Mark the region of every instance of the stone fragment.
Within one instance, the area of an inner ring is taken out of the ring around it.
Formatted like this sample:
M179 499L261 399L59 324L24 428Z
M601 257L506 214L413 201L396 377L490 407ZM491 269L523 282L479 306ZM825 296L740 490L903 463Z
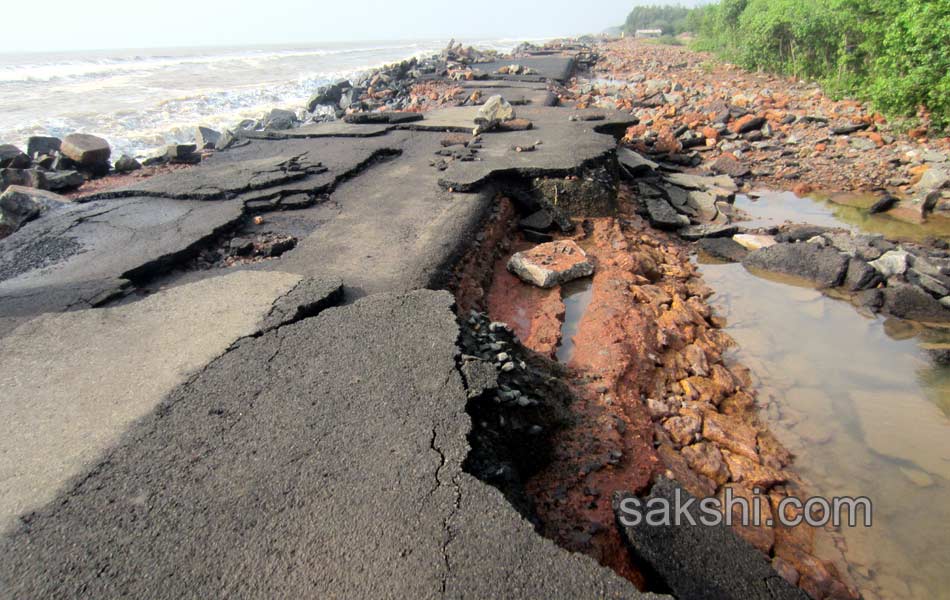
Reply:
M723 460L723 455L716 446L707 442L700 442L683 448L682 453L694 471L712 480L718 485L726 483L730 477L729 470Z
M748 249L738 243L730 238L707 238L699 241L699 248L714 258L721 260L732 262L740 262L748 255Z
M692 414L673 416L662 423L663 427L669 434L671 439L678 444L682 446L694 443L702 425L702 420L698 417Z
M896 317L917 321L941 323L950 322L950 311L937 300L929 294L917 287L912 285L887 286L883 291L884 301L883 310Z
M221 138L221 133L208 127L202 126L197 126L195 135L197 147L203 149L213 149Z
M575 242L569 240L541 244L529 250L517 253L512 256L507 265L508 270L526 282L544 288L550 288L581 277L590 276L594 271L594 267L584 252Z
M321 86L313 96L308 100L307 108L310 113L315 112L319 106L336 106L341 100L343 91L352 87L351 83L345 80L341 80L329 85Z
M292 111L275 108L265 117L263 124L265 129L280 131L290 129L296 125L298 121L296 114Z
M788 479L785 473L758 463L757 461L741 455L723 449L722 454L729 473L733 481L745 483L749 487L758 487L766 490L779 483L784 483Z
M882 277L887 278L897 275L902 275L906 272L908 265L908 252L901 250L893 250L884 253L881 257L869 263Z
M854 292L871 288L876 286L883 280L878 272L866 262L859 258L851 258L849 261L846 275L842 286L849 291Z
M68 158L74 161L82 167L89 169L100 167L104 164L108 165L108 160L111 154L111 149L107 141L102 138L88 134L77 133L68 135L63 139L60 151Z
M541 232L550 232L555 226L553 215L547 210L541 209L524 218L519 221L519 227L523 229L529 229Z
M770 500L766 494L757 494L746 486L741 484L731 483L723 486L718 495L722 508L731 512L731 523L737 534L765 555L769 555L775 542L775 532L772 525L773 517ZM752 521L756 508L760 516L757 524Z
M0 168L4 168L25 169L30 167L32 163L30 157L15 146L8 144L4 144L0 146Z
M19 229L22 225L48 211L57 209L69 203L68 199L51 192L23 186L11 185L0 196L0 237L5 236Z
M494 95L487 100L479 109L474 121L476 134L490 130L499 123L511 120L516 117L514 109L501 95Z
M45 181L45 189L53 191L62 191L71 190L80 187L86 180L85 176L80 172L73 170L66 170L62 171L53 171L44 173L43 177Z
M656 197L646 197L644 201L648 219L653 226L658 229L669 230L675 230L689 225L690 221L688 217L677 212L665 199Z
M705 223L682 228L677 232L679 236L686 240L693 241L705 238L730 238L737 233L739 229L737 225L710 223Z
M62 140L56 137L48 136L32 136L28 139L27 146L27 154L31 157L37 157L41 155L52 155L60 150L62 144Z
M136 159L125 154L124 154L114 163L114 169L120 173L128 173L142 168L142 166Z
M704 416L702 436L721 447L756 461L759 459L757 448L757 431L752 427L740 419L731 416L710 412Z
M805 243L781 243L772 246L753 251L743 261L744 266L800 277L813 282L822 287L836 287L843 279L848 267L848 258L832 248L823 248L817 244Z
M733 241L750 251L752 251L773 246L777 243L773 236L761 234L737 234L732 237Z
M175 164L195 164L201 161L201 156L197 152L197 144L172 144L166 147L164 158L167 162Z
M655 171L659 168L658 164L629 149L624 147L617 148L617 159L627 173L634 176Z

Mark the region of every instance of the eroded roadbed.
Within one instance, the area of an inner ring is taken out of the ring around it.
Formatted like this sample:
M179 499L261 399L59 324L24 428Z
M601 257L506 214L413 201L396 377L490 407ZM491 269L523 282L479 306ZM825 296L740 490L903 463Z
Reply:
M504 597L509 598L656 597L637 590L663 588L622 568L630 559L615 527L609 556L572 553L580 549L546 533L525 484L543 468L559 423L552 416L525 422L495 408L492 397L509 394L521 409L551 400L516 396L518 386L572 403L558 370L513 340L485 334L508 327L490 323L447 291L491 275L495 248L516 216L507 194L526 218L538 196L564 233L576 225L568 218L616 211L616 137L632 122L629 114L555 107L545 87L502 78L465 84L521 96L517 114L532 126L471 136L477 106L450 107L405 124L326 124L254 136L195 167L87 196L66 210L28 224L0 243L0 347L7 366L0 378L0 481L0 596L19 598L72 597ZM624 448L649 465L636 474L645 486L654 462L648 417L642 441ZM537 70L561 79L571 60L544 58ZM488 249L478 268L460 278L462 259ZM770 569L754 547L736 538L740 550ZM528 438L539 440L537 455L521 456ZM696 558L719 551L713 542L696 547ZM520 360L499 360L502 340ZM610 528L610 506L597 509Z

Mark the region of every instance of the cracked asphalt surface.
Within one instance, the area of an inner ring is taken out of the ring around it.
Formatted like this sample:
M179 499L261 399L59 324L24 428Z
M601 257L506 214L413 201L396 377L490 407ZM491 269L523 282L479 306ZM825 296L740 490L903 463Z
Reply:
M430 166L446 130L472 127L462 113L435 113L407 126L348 125L316 126L251 141L191 168L83 199L79 204L31 223L0 243L0 349L7 363L0 388L0 412L6 437L0 448L0 598L260 598L467 597L471 598L650 598L586 556L571 554L538 535L498 491L461 470L469 449L468 394L457 365L459 331L449 293L437 290L457 257L468 247L492 203L495 176L557 174L609 156L615 140L585 122L567 121L568 110L539 108L551 99L541 86L502 82L496 87L522 93L537 127L532 132L485 135L482 161L440 171ZM247 225L251 208L302 193L312 201L296 210L264 213L267 226L299 237L298 245L278 259L231 269L192 273L111 306L111 300L182 264L213 239ZM511 143L526 138L544 141L540 151L514 157ZM543 60L537 66L566 72L565 60ZM448 191L446 181L455 181L468 192Z
M0 543L0 589L14 598L91 597L207 598L212 597L500 597L643 597L628 583L584 556L570 554L537 535L496 490L464 473L460 467L468 451L466 395L456 363L458 329L448 292L417 291L406 294L378 294L241 342L174 391L62 497L30 515Z

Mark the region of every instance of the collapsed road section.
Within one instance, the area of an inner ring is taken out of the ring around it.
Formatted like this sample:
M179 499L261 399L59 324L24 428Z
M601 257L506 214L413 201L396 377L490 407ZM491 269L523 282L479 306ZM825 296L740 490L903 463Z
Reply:
M581 386L516 329L485 318L491 295L505 292L492 277L498 257L527 239L511 237L517 220L534 217L525 231L536 239L594 232L581 218L618 219L616 139L632 118L620 113L555 107L543 81L570 75L570 56L541 56L531 63L536 81L482 80L468 84L520 99L517 114L527 125L470 133L480 116L478 106L444 109L404 123L328 123L252 137L195 167L84 197L68 208L27 224L0 243L0 350L7 366L0 377L0 530L0 595L13 598L80 597L588 597L645 598L679 590L668 571L643 562L651 556L614 524L608 496L615 491L646 493L659 469L646 405L606 408L600 385ZM574 483L559 478L580 454L566 459L565 448L604 461L581 476L634 467L636 478L596 492L605 499L587 512L569 510ZM739 569L719 576L720 587L738 597L795 598L802 593L779 576L752 581ZM705 572L690 567L720 550L712 543L669 547L680 576L700 582ZM758 566L754 577L773 572L765 555L727 529L733 547ZM616 384L639 357L625 341L612 346ZM678 314L705 320L694 293ZM592 424L612 419L619 433L602 440ZM659 265L639 265L646 282L659 283ZM570 483L562 504L552 482ZM260 241L292 238L277 251ZM638 409L647 420L613 412ZM593 307L602 292L595 274ZM591 350L578 343L574 360Z

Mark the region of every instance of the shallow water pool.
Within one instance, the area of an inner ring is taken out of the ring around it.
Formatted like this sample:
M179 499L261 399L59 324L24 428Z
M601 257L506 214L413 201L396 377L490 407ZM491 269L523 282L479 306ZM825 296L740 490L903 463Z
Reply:
M821 536L834 541L818 549L818 554L846 569L867 598L950 598L950 571L944 564L950 550L950 366L936 364L925 349L944 347L950 342L950 329L926 329L910 322L863 315L847 302L835 299L780 275L758 276L738 264L699 264L706 282L717 292L710 300L715 312L728 320L726 330L739 345L729 358L749 366L756 379L761 412L776 435L796 455L794 469L804 477L809 495L869 497L873 504L873 527L842 528L839 536ZM790 193L768 193L756 200L740 195L735 204L753 218L744 224L776 225L786 220L847 228L903 239L919 239L935 232L879 215L868 215L865 209L875 198L845 197L851 207L826 199L800 198Z
M869 214L867 210L881 197L873 194L850 194L846 193L822 194L800 197L791 192L763 192L748 195L738 194L733 206L752 218L739 224L745 227L754 228L776 226L788 221L830 227L839 227L875 234L882 234L889 239L919 241L927 237L950 238L950 219L938 215L929 217L926 223L921 224L904 221L887 214Z

